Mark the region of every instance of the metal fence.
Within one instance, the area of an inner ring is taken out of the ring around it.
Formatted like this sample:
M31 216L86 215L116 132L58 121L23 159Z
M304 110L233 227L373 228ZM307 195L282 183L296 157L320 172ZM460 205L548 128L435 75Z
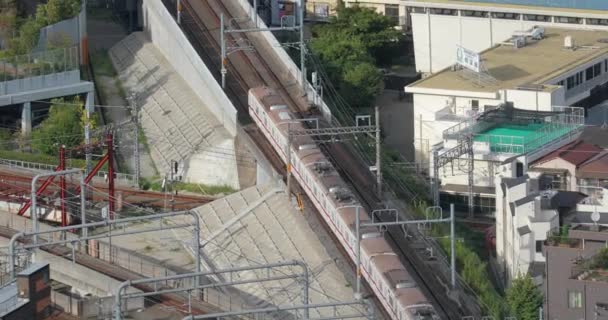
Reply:
M12 80L30 78L76 70L79 70L80 65L79 50L78 45L73 47L54 49L38 52L34 52L29 54L5 58L0 61L0 82L4 82Z
M52 172L55 171L55 165L40 163L31 162L19 160L5 159L0 159L0 165L7 166L11 168L22 168L40 171ZM121 181L127 184L132 185L137 185L137 180L135 174L121 173L115 173L115 181ZM108 173L104 171L98 171L95 175L95 177L102 178L106 177ZM67 168L70 169L75 169L73 168Z

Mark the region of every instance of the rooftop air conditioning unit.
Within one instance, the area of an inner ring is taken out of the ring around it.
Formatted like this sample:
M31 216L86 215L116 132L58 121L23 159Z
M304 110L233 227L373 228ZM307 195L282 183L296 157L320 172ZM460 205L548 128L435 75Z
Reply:
M573 37L568 35L564 39L564 47L567 49L574 49L575 45L575 43Z
M526 38L522 36L518 36L513 39L513 41L514 47L518 49L526 46Z

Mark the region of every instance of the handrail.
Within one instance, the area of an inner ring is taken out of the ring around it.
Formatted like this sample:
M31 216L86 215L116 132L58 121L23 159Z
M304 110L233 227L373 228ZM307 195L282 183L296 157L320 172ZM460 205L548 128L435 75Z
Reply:
M8 159L4 159L0 158L0 166L8 166L12 168L16 167L36 170L43 171L54 171L56 166L48 164L24 161L20 160ZM115 180L122 180L134 183L136 179L134 174L124 173L115 173ZM95 175L95 177L103 178L109 174L105 171L98 171ZM78 169L73 167L66 167L66 169Z

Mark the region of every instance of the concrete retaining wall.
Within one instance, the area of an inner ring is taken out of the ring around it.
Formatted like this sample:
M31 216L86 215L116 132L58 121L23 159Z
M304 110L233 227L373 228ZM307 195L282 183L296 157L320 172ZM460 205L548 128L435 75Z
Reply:
M197 53L164 6L162 2L157 0L144 0L142 6L144 28L151 40L164 55L176 71L191 87L201 100L206 101L212 112L233 137L237 132L237 111L225 94Z

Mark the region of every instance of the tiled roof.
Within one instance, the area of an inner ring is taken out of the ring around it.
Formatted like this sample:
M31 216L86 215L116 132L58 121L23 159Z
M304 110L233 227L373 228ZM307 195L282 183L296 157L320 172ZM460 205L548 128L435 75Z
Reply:
M580 165L597 155L603 151L603 149L595 145L583 142L583 141L578 140L568 144L557 150L552 152L537 160L533 165L537 164L541 164L552 160L558 158L560 158L578 167Z
M608 151L605 151L597 155L581 165L577 170L577 178L587 178L608 179Z

